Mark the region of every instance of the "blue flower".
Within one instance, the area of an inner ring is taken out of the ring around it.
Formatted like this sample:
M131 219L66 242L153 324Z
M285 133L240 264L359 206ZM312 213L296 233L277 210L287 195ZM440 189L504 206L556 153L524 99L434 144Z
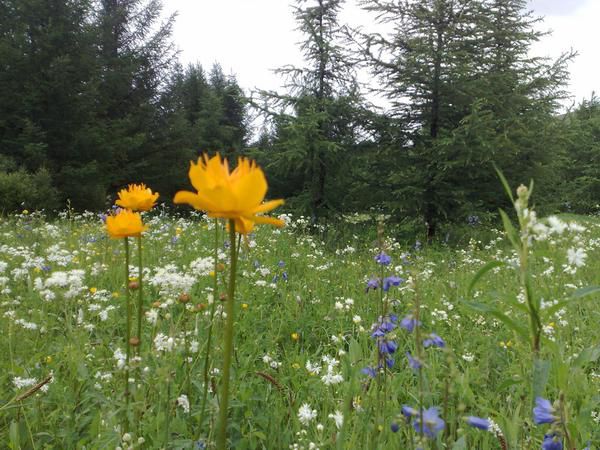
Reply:
M427 348L431 346L433 346L441 348L445 347L445 341L439 336L433 333L429 334L429 338L424 340L423 343L424 347Z
M562 442L559 436L555 433L551 433L544 436L544 440L542 444L542 450L562 450L563 446Z
M418 415L418 411L415 409L409 406L405 405L403 405L401 411L401 412L409 422L414 416Z
M410 352L406 352L406 355L408 359L409 365L413 370L417 370L421 368L423 364L422 363L420 360L411 356Z
M420 326L421 322L416 320L412 314L406 316L402 319L400 323L400 327L403 328L409 332L411 332L414 330L415 326Z
M383 251L375 257L375 260L378 264L386 266L390 264L391 262L391 257L386 254Z
M392 368L395 362L394 358L388 357L385 360L386 366L390 369Z
M398 286L398 285L405 280L401 278L394 276L390 276L383 279L383 288L384 292L388 291L392 285L394 286Z
M550 424L555 423L559 418L553 414L556 412L551 403L547 400L541 397L536 397L536 405L533 410L533 416L534 422L538 425L547 423Z
M286 271L283 271L282 275L282 279L285 281L289 280L288 279L288 275Z
M393 320L395 317L386 317L384 318L380 317L377 322L373 324L372 329L373 331L370 337L375 338L382 337L386 334L392 331L396 326Z
M278 263L278 267L283 268L285 266L285 262L280 260Z
M372 378L376 378L377 376L377 370L374 368L369 366L362 369L361 370L362 373Z
M391 341L383 340L379 342L379 350L380 354L393 354L397 349L397 344L393 341Z
M487 419L481 418L474 416L469 416L465 419L470 426L487 431L489 430L490 426L491 425L489 420Z
M396 422L392 422L390 426L391 431L394 433L398 432L400 427L398 423Z
M426 410L422 412L423 425L421 425L421 416L419 413L415 418L413 424L416 432L419 433L422 431L425 436L432 439L435 439L440 431L444 429L445 425L444 420L439 417L439 408L433 407Z
M367 292L372 289L373 290L374 290L378 289L380 280L376 278L373 278L368 280L365 292Z

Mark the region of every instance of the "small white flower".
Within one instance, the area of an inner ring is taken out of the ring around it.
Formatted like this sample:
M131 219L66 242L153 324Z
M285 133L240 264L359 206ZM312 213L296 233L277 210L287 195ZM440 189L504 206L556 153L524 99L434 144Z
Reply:
M317 375L320 373L321 369L322 368L318 365L313 365L310 360L307 360L306 364L305 366L310 375Z
M344 419L343 414L338 410L336 410L333 414L329 414L328 417L334 421L337 428L337 429L341 429Z
M587 257L585 250L581 248L573 249L575 248L569 248L567 252L568 263L577 267L581 267L585 265L585 260Z
M475 357L472 353L468 352L465 352L462 356L462 360L463 359L468 362L472 362L473 361Z
M185 413L189 413L190 409L190 406L189 401L187 395L183 394L182 395L178 397L176 402L178 406L182 407L182 408Z
M298 414L299 421L305 426L306 426L317 417L317 412L315 409L311 409L310 405L308 403L304 403L299 409Z

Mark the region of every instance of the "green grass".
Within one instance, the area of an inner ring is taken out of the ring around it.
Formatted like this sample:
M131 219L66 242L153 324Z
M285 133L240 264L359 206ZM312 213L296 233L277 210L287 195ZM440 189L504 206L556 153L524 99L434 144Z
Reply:
M118 368L117 349L125 350L125 307L123 243L107 239L100 220L94 214L68 214L50 223L37 213L3 218L0 229L0 287L0 394L0 440L9 448L193 448L197 436L210 447L216 427L221 360L222 318L215 316L207 410L200 424L204 361L212 293L213 223L196 216L184 218L159 214L147 219L151 229L144 238L145 277L144 304L158 316L154 324L144 320L140 362L132 364L131 405L131 441L122 442L121 426L125 409L123 370ZM376 344L369 334L381 308L380 291L365 292L366 281L382 271L373 258L378 252L376 227L371 221L358 224L340 222L315 234L309 233L302 219L296 219L282 231L262 226L241 248L236 299L235 347L230 412L229 438L233 449L319 448L324 449L413 448L414 431L399 416L402 405L418 406L419 378L408 366L405 352L415 353L415 335L397 327L391 334L398 346L393 367L375 380L360 371L377 360ZM470 229L451 239L461 247L434 246L415 251L411 245L391 239L399 234L391 227L386 228L385 250L393 260L383 271L409 280L386 293L390 311L402 318L421 302L422 334L436 332L448 346L423 350L423 406L440 406L447 430L425 444L428 449L502 449L494 434L467 426L462 417L471 415L491 418L498 424L509 448L539 448L549 425L533 425L531 409L531 354L527 343L499 321L466 305L472 301L499 308L519 323L526 324L526 315L518 309L519 284L517 272L508 265L487 273L468 296L468 286L478 270L491 260L514 261L514 254L500 232L474 228L472 235L483 237L468 241ZM568 405L570 427L578 448L600 446L600 299L594 294L572 302L546 319L540 358L550 364L542 395L554 402L563 391ZM569 299L580 288L599 284L600 223L594 219L563 215L562 219L583 224L585 231L567 232L533 244L532 267L534 293L548 302ZM573 270L566 255L569 248L583 248L587 254L584 265ZM218 273L217 305L220 294L226 292L227 254L223 241L218 243L226 270ZM327 386L322 379L328 369L324 357L336 359L330 375L342 375L343 381ZM44 285L59 272L72 273L66 287ZM317 415L306 426L299 420L298 411L306 403ZM190 269L190 262L207 257L207 269L201 273ZM33 393L27 390L50 375L53 381ZM160 334L169 350L158 351L153 341ZM168 265L173 265L158 283L149 280ZM191 408L187 413L177 400L186 394ZM332 417L338 410L345 418L340 430ZM15 377L36 379L17 388ZM312 375L306 367L309 360L321 373ZM394 434L389 426L398 419L400 430ZM182 293L190 294L189 303L179 301ZM136 261L136 247L132 241L132 262Z

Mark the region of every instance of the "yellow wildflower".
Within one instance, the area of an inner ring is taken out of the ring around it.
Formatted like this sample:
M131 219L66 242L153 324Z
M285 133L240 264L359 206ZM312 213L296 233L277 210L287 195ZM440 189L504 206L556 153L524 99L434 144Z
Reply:
M131 236L138 236L149 227L142 225L141 214L124 209L117 214L106 217L106 229L111 238L123 238Z
M174 198L174 203L186 203L198 210L206 211L209 217L234 219L235 223L235 231L242 234L249 234L256 223L264 223L281 227L285 223L278 219L257 215L269 211L285 203L282 199L268 201L263 203L268 187L263 171L251 160L239 157L237 167L230 173L227 160L221 160L219 153L210 159L205 153L195 164L191 162L189 177L193 186L198 192L181 191L177 192Z
M118 198L115 203L119 206L134 211L148 211L154 207L159 194L155 193L143 183L139 184L132 184L128 185L127 189L122 189L118 194Z
M291 339L295 341L298 341L299 339L299 334L295 332L291 333Z

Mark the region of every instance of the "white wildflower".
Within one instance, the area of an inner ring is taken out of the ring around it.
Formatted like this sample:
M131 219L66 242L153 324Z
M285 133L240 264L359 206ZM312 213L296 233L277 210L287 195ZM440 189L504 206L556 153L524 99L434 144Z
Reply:
M333 414L329 414L328 417L334 421L337 428L337 429L341 429L343 422L344 418L342 413L338 410L336 410Z
M176 402L178 406L182 407L184 413L189 413L190 409L190 404L188 398L186 394L183 394L177 398Z
M298 414L299 421L305 426L306 426L317 417L317 412L315 409L311 409L310 405L308 403L304 403L299 409Z

